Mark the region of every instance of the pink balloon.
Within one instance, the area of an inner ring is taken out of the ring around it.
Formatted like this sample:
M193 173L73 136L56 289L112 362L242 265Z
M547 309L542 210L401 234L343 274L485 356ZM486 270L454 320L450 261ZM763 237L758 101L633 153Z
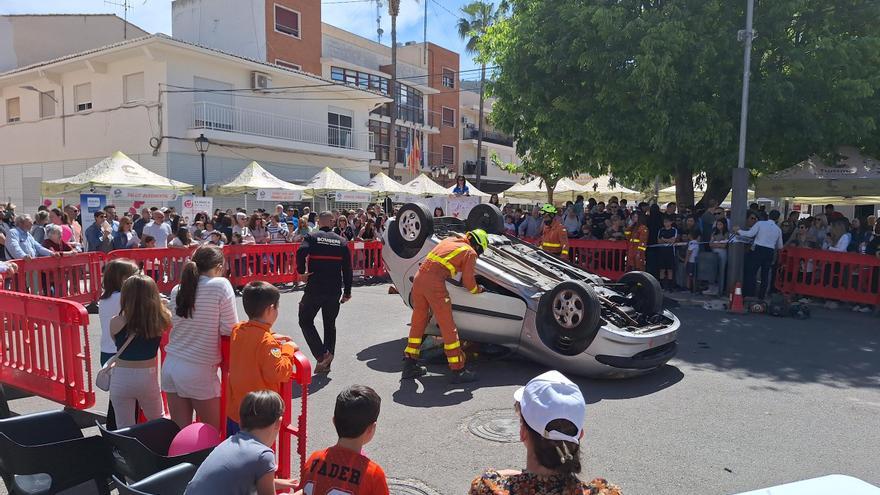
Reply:
M50 199L46 199L43 201L43 205L48 207L52 205L52 201Z
M187 426L180 431L171 442L168 451L168 456L178 456L214 447L222 442L218 431L210 425L203 423L194 423Z

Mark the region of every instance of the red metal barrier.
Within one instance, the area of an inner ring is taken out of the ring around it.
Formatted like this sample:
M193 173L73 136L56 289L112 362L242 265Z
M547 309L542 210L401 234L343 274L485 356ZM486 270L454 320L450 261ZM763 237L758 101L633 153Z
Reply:
M615 280L619 279L627 270L627 252L629 243L624 241L589 240L569 239L569 259L571 263L589 272Z
M354 241L349 243L353 273L354 276L372 277L380 277L388 275L381 254L383 243L380 241Z
M781 253L776 279L776 286L782 293L817 297L860 304L880 305L880 258L853 253L845 253L803 248L786 248Z
M299 458L299 472L298 479L302 479L302 475L307 457L307 421L308 387L311 382L312 370L309 360L302 352L297 351L294 355L294 369L290 381L282 386L279 392L285 405L281 428L276 446L276 455L278 463L277 477L286 479L291 477L291 440L295 437L297 441L297 447L296 451ZM221 383L220 412L222 436L226 437L226 396L230 350L230 337L221 337ZM296 418L296 425L293 424L293 386L295 382L300 388L300 411Z
M161 293L169 293L180 281L183 266L190 258L197 245L187 248L142 248L119 250L112 251L106 255L108 259L126 258L132 260L142 269L144 273L154 279Z
M73 255L57 257L41 257L28 260L13 260L18 266L18 273L13 277L8 277L11 283L10 290L18 292L57 298L80 303L86 305L97 302L101 292L101 276L104 259L104 254L99 252L90 252Z
M88 331L89 317L82 305L71 301L0 290L0 382L4 383L75 409L84 410L95 405L95 394L93 389Z
M274 284L287 283L294 283L298 278L296 263L296 254L299 244L283 243L285 244L270 244L230 245L222 247L227 267L227 276L234 287L241 287L252 281L259 280Z

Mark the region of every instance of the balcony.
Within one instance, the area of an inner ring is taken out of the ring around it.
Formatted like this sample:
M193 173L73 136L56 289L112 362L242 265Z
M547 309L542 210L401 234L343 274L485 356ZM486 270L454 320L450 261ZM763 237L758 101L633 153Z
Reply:
M353 132L350 128L337 126L295 118L283 115L208 102L198 102L193 105L192 119L189 128L197 135L202 131L211 139L222 141L244 142L282 147L295 151L301 151L360 159L369 159L372 155L372 132Z
M476 175L477 171L477 165L476 161L471 161L469 160L464 162L464 175L469 176ZM481 159L480 176L487 176L487 168L486 159Z
M432 111L425 111L421 106L414 106L402 105L398 107L398 122L404 125L409 125L429 134L434 134L439 133L439 129L441 125L441 113ZM378 107L371 112L371 116L385 117L381 121L386 122L390 121L389 117L390 113L388 105L383 105Z
M514 141L512 137L496 131L483 130L483 141L490 143L497 144L502 146L513 147ZM479 130L473 127L469 124L468 126L463 128L462 137L463 140L478 140L479 134Z

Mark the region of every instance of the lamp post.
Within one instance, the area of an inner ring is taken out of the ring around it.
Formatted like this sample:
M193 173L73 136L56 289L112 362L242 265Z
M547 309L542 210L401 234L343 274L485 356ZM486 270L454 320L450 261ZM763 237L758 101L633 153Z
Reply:
M200 153L201 157L201 172L202 194L203 197L206 196L206 191L207 187L206 182L206 174L205 155L209 147L210 141L202 134L197 138L195 140L196 150Z

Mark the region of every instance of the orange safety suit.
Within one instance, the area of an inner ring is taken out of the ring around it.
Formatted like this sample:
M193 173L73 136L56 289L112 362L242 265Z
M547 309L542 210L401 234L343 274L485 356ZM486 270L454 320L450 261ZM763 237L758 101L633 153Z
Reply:
M414 278L411 294L411 302L413 310L407 347L403 350L406 357L415 359L419 357L423 336L429 320L429 308L432 313L440 329L444 344L444 350L450 369L459 370L464 368L465 358L453 318L451 301L446 286L446 280L461 272L461 284L473 294L480 292L474 273L478 255L466 238L448 237L440 242L428 255Z
M542 231L541 245L541 249L551 254L558 256L568 256L568 240L567 231L559 221L554 219L549 226L545 224Z
M644 271L646 264L646 253L648 237L648 228L644 225L639 225L634 228L629 237L629 243L627 255L629 262L628 262L630 270L635 270Z

